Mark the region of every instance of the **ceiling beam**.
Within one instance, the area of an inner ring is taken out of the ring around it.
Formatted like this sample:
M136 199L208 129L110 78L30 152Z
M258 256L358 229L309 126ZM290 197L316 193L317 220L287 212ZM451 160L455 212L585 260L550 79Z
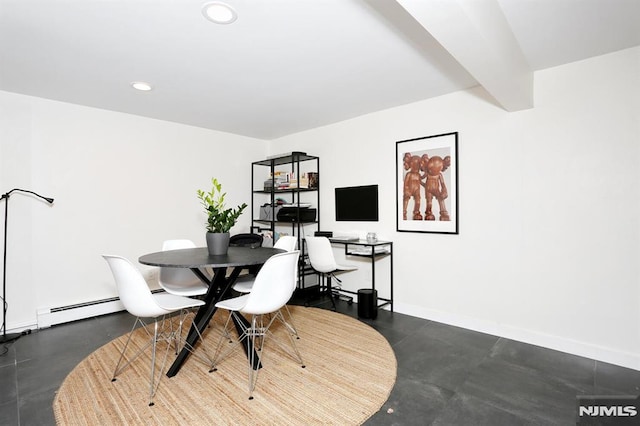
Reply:
M496 0L395 0L399 4L455 58L485 89L507 112L533 108L533 73L527 63L499 5Z

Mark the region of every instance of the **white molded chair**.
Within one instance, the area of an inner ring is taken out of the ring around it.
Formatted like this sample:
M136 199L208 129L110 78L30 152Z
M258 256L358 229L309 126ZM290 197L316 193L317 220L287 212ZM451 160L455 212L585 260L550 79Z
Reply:
M198 296L206 294L208 287L196 276L188 268L177 268L161 267L158 280L160 287L169 293L182 296ZM177 239L175 240L168 240L164 241L162 249L164 251L191 248L197 247L191 240L183 239Z
M256 276L250 275L245 275L238 278L234 284L233 289L241 293L249 293L251 290ZM285 250L288 252L295 251L297 244L297 237L285 235L280 237L272 247Z
M253 366L262 361L266 347L267 342L272 341L278 345L304 367L304 362L290 333L286 333L294 350L291 352L271 334L270 328L277 318L284 323L280 309L286 304L291 297L296 287L296 278L300 251L293 251L277 254L268 259L257 274L251 293L218 302L215 307L231 311L225 325L225 331L228 332L231 320L235 318L236 324L241 324L242 332L238 340L223 353L222 344L227 341L224 335L220 338L210 371L216 371L218 363L228 356L239 343L246 339L248 346L249 399L253 399L253 393L258 377L259 368L255 371ZM256 352L256 339L260 339L260 356ZM248 321L239 315L250 315L252 320ZM268 319L264 318L265 314L270 314Z
M322 275L324 281L326 280L327 291L331 301L333 310L336 311L335 301L331 282L334 278L337 282L341 282L335 275L335 273L353 271L359 269L355 266L351 265L345 265L337 264L333 252L330 241L325 237L305 237L309 259L311 266L314 270Z
M120 299L128 313L137 316L114 371L112 381L116 381L117 376L151 345L152 347L149 406L154 405L153 398L159 385L171 344L179 340L180 330L174 329L171 319L165 320L165 316L186 309L205 305L204 301L166 293L152 294L144 278L138 269L127 259L119 256L109 255L103 255L112 272ZM141 325L150 337L149 342L130 358L125 356L132 335L137 325ZM155 371L157 342L166 340L167 346L157 382ZM142 318L154 318L153 335ZM121 366L122 361L126 358L126 363ZM194 348L189 348L192 352Z
M283 249L289 252L296 250L297 242L297 237L288 235L284 235L279 237L279 238L274 245L274 249L275 248Z
M294 236L285 235L280 237L272 247L285 250L288 252L295 251L297 244L297 238ZM240 293L250 293L254 284L255 276L250 275L242 277L237 280L233 287L233 289ZM284 322L284 324L290 331L293 334L299 339L298 333L293 321L293 318L286 304L284 307L287 312L289 320Z
M201 296L207 293L208 287L190 270L186 268L181 268L161 267L158 278L158 282L161 288L171 294L188 297ZM176 239L174 240L167 240L163 242L162 251L174 250L192 248L196 247L195 243L187 239ZM195 315L194 309L186 309L181 311L180 318L180 330L182 330L182 326L189 315ZM181 349L176 344L176 354ZM183 336L178 336L180 341Z

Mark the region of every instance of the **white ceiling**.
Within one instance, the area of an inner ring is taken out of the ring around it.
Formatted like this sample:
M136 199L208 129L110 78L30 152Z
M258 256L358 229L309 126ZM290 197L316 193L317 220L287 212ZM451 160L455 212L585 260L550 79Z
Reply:
M225 0L239 13L236 23L220 26L203 19L201 0L0 0L0 90L123 112L269 140L373 112L481 85L509 112L530 107L534 71L640 45L640 0ZM144 93L131 89L130 81L150 81L155 90Z

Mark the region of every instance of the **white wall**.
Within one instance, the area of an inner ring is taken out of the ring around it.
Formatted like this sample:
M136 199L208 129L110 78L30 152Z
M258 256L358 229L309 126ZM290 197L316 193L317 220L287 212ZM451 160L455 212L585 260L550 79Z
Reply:
M270 148L273 153L300 150L320 157L322 230L372 232L394 241L394 276L396 311L470 328L640 369L640 225L640 174L638 166L640 158L640 47L535 73L535 108L511 114L495 106L482 89L474 89L373 114L273 141ZM459 131L459 235L396 233L395 200L395 141ZM334 187L377 183L380 187L380 221L376 224L335 222L333 196ZM365 287L368 269L364 264L359 274L343 275L344 288ZM378 276L379 290L383 292L382 276Z
M11 195L9 213L7 275L8 329L35 327L37 309L64 306L116 296L109 270L100 255L106 253L123 255L135 261L142 254L160 250L163 239L189 238L204 246L205 217L196 195L196 189L210 190L210 177L217 177L223 184L229 206L250 201L250 163L264 157L267 148L264 141L166 122L3 92L0 92L0 191L5 192L15 187L27 189L55 199L53 206L19 193ZM251 214L244 214L232 232L248 232ZM152 269L140 265L153 283Z
M110 275L100 253L113 252L135 259L141 254L157 250L165 238L188 237L203 245L203 217L194 190L207 188L212 175L221 178L232 204L250 201L250 163L267 155L297 150L320 156L321 207L322 229L372 231L393 241L396 311L483 331L640 369L640 199L638 166L640 158L640 48L636 48L536 73L536 108L511 114L495 106L481 89L457 93L369 115L280 139L270 143L171 123L0 92L0 192L19 186L57 199L52 207L23 195L11 196L8 269L9 329L34 325L37 308L59 306L114 296ZM459 132L460 235L396 233L395 210L395 141L455 131ZM380 222L352 225L334 222L333 187L375 183L380 184ZM355 289L366 285L367 267L350 278L345 274L345 286ZM249 215L245 214L234 231L248 231ZM384 289L384 262L378 275L380 293Z

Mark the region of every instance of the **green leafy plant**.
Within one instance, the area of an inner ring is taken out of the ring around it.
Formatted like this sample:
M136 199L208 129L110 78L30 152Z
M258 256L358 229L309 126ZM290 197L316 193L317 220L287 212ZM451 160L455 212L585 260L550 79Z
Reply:
M225 207L225 199L226 193L222 193L222 186L216 178L212 178L212 188L210 192L206 192L201 190L197 190L197 195L201 202L208 216L206 228L208 232L221 233L227 233L235 224L238 218L247 206L246 202L234 209Z

